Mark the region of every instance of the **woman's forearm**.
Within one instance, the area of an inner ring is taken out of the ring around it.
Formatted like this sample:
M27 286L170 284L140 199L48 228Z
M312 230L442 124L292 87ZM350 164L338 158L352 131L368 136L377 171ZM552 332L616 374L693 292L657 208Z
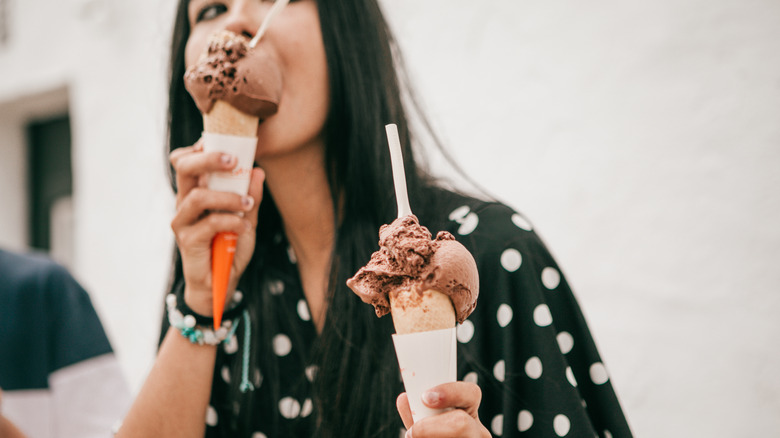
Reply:
M217 347L208 345L195 345L171 328L166 335L160 349L155 363L116 436L120 438L149 438L154 437L177 438L203 438L205 431L205 418L210 396Z

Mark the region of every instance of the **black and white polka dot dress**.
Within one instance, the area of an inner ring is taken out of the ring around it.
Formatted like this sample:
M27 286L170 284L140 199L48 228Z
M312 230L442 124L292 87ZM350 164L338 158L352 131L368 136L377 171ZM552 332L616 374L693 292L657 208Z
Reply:
M628 425L580 309L561 271L527 219L504 205L468 199L462 206L446 210L448 230L473 253L480 272L480 293L475 311L457 330L458 348L458 379L475 383L480 386L483 396L479 413L482 422L495 437L586 437L623 438L632 436ZM285 333L284 326L272 339L273 353L279 363L282 395L289 386L290 394L271 401L260 369L248 373L256 389L251 394L258 418L266 418L278 409L280 420L294 422L301 437L310 436L313 423L310 383L316 378L317 368L303 364L317 335L294 266L294 255L289 253L289 269L283 269L277 278L268 281L268 290L277 296L291 312L288 323L298 326L289 332L304 333L293 339ZM238 340L234 339L219 350L212 399L207 415L207 437L225 436L219 421L230 416L230 404L222 400L232 379L241 379L240 368L234 364L240 357ZM252 438L271 438L259 422Z

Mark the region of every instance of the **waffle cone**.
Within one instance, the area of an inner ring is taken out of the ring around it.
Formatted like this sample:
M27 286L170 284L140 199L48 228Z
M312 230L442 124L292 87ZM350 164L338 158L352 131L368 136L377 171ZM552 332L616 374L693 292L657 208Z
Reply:
M455 313L451 299L447 295L432 289L419 293L410 289L392 291L389 295L393 321L397 335L453 328L456 322Z
M242 112L231 105L221 100L216 100L210 112L203 116L204 127L204 131L213 133L231 135L245 137L255 137L257 133L259 118Z

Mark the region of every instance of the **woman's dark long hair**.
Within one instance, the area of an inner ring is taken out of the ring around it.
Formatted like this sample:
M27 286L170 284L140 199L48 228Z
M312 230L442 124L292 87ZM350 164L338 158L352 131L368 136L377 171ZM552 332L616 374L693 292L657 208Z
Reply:
M313 361L319 369L314 385L315 437L397 437L402 424L395 409L395 398L401 390L398 368L391 341L392 328L390 318L377 319L371 306L364 304L347 288L345 281L367 262L377 245L379 226L395 219L396 210L391 169L384 124L397 123L403 151L410 202L414 211L433 232L443 227L432 214L446 199L415 161L409 124L402 100L403 72L395 43L376 0L317 0L330 81L330 106L324 130L326 168L336 214L336 227L328 294L328 309L323 330L314 347ZM252 363L263 366L264 379L277 400L279 371L269 354L274 322L292 310L273 308L262 289L262 273L270 237L282 228L271 194L266 193L261 208L257 247L241 283L254 323ZM169 150L196 142L202 130L201 115L184 87L184 48L190 31L187 16L187 0L182 0L177 14L172 42L169 101ZM236 436L248 436L246 428L252 407L249 398L234 389L233 400L243 400L236 424ZM180 258L176 252L171 289L183 281ZM275 435L289 433L276 429Z

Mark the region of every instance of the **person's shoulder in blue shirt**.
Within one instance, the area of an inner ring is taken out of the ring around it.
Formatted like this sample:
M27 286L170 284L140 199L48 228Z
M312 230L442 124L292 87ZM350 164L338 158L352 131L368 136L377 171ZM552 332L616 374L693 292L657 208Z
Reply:
M129 400L129 391L108 339L87 292L64 267L39 254L21 254L0 250L0 334L0 387L4 391L3 414L30 436L106 436L112 425L123 415Z

